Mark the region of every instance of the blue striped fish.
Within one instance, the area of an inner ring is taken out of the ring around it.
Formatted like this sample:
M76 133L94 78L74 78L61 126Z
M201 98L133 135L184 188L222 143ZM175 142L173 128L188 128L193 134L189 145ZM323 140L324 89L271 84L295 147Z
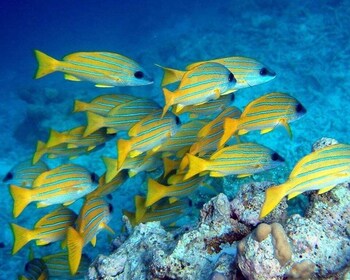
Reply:
M197 174L205 171L209 171L211 177L221 177L229 175L239 175L239 177L247 176L279 166L284 160L282 157L272 150L259 144L253 143L242 143L225 147L212 154L209 159L203 159L187 153L189 164L189 169L183 179L189 179Z
M107 127L107 131L108 133L110 128L114 132L123 131L127 131L134 125L148 115L156 110L161 109L159 105L153 101L146 99L140 99L142 98L126 102L110 110L106 116L102 116L91 112L87 112L87 117L88 123L83 136L86 137L92 133L103 127Z
M164 71L164 76L162 82L162 87L167 85L181 80L185 73L196 67L201 64L209 62L214 62L222 64L230 70L234 74L237 81L236 89L244 88L268 82L276 77L276 73L265 65L252 58L244 57L232 56L234 57L229 57L197 62L189 65L186 67L186 71L177 70L160 66Z
M176 113L182 110L184 106L193 105L197 105L205 103L211 100L217 99L222 95L228 94L235 91L236 80L233 73L230 72L226 67L221 64L212 62L201 64L187 72L183 77L178 88L173 92L163 87L163 91L165 99L165 105L163 109L163 116L171 105L176 105Z
M88 103L79 100L75 100L74 103L74 107L73 112L84 112L88 111L104 116L106 116L110 110L126 102L128 102L136 99L138 98L131 95L121 94L104 94L106 95L101 95L97 97Z
M221 148L229 139L233 134L242 135L248 133L249 131L260 130L261 134L267 133L281 125L285 127L285 128L291 137L292 134L289 123L301 118L306 112L306 110L298 100L291 96L285 93L272 92L256 99L247 105L239 119L233 119L227 118L224 123L224 134L219 144Z
M92 179L94 179L93 175L86 169L84 167L73 164L65 164L51 170L41 173L34 181L32 185L32 189L27 189L14 185L10 185L10 192L14 201L13 214L17 218L30 202L37 202L37 207L45 207L51 205L72 202L84 196L94 190L96 186Z
M77 217L77 215L71 210L65 207L60 207L52 212L46 215L42 218L35 224L34 229L30 230L12 223L11 224L12 231L14 235L14 244L12 254L16 254L19 250L29 242L36 239L36 245L45 245L59 240L63 240L66 235L66 231L68 227L73 225Z
M127 156L131 157L135 157L145 152L152 150L153 152L158 150L161 146L164 141L175 134L179 129L181 124L179 118L170 112L169 112L161 119L160 117L162 113L161 110L158 110L144 118L130 129L128 133L131 138L129 140L121 139L118 140L118 167L122 166Z
M95 86L100 87L125 86L138 86L152 84L153 80L140 65L131 59L119 54L110 52L79 52L70 54L64 57L62 61L59 61L49 56L38 50L35 50L35 55L38 62L38 68L35 77L37 79L56 71L65 73L65 79L72 81L87 81L95 83Z
M32 163L32 159L28 159L18 163L14 166L11 169L5 176L2 181L8 183L13 184L24 187L30 187L37 176L38 176L43 172L47 171L49 169L47 165L47 164L42 161L39 161L34 164Z
M109 228L107 224L110 219L110 210L109 206L102 198L96 197L92 197L84 202L79 214L78 218L76 222L76 228L69 227L67 231L67 243L69 259L69 265L71 273L74 275L77 271L80 263L82 252L83 247L90 242L91 242L94 247L96 243L96 236L102 229L106 229L114 234L113 230Z
M319 195L333 189L338 184L350 181L350 145L346 144L335 144L310 153L302 158L295 166L289 176L288 180L284 183L267 189L265 195L265 200L260 213L260 218L263 218L271 212L286 195L290 199L306 191L318 190Z

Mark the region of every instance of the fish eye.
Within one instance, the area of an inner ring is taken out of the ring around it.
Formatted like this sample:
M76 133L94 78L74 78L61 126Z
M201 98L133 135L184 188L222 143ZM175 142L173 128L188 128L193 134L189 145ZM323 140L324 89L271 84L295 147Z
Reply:
M296 112L299 113L305 113L306 111L306 110L299 102L296 107Z
M90 175L91 181L95 183L97 183L99 181L99 177L96 173L92 172Z
M284 160L278 153L274 152L271 156L272 161L284 161Z
M144 73L141 71L137 71L134 73L134 77L138 79L142 79L144 77Z
M113 211L113 205L110 203L108 203L108 207L109 213L112 213Z
M8 172L5 177L4 177L2 181L5 182L9 180L13 179L13 173L12 172Z
M230 73L228 77L228 81L231 82L236 82L236 80L233 74L234 73Z
M180 125L181 123L180 118L177 116L176 115L175 120L177 125Z
M264 68L261 68L259 73L260 73L261 76L266 76L268 73L269 72L267 68L266 67L262 67Z

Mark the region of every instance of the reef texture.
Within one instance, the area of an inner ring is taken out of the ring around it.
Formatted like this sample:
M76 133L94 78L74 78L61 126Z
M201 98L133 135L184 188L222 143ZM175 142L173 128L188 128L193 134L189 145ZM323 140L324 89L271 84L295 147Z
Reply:
M99 256L90 267L87 279L187 279L191 280L242 279L349 279L350 247L350 188L349 183L338 185L329 192L319 195L315 192L310 195L310 204L304 217L297 214L287 218L286 211L287 205L285 200L263 221L258 220L259 211L264 199L264 190L272 184L270 182L244 184L233 201L229 202L226 195L220 194L204 205L200 213L200 221L194 229L181 229L170 232L165 231L158 222L141 224L133 228L127 223L125 240L114 240L116 248L110 256ZM335 142L323 140L313 146L319 148Z

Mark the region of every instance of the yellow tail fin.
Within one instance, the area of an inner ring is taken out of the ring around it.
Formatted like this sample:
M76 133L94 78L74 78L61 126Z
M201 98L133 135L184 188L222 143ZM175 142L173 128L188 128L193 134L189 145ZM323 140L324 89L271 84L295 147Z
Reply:
M195 156L190 154L187 154L187 158L189 163L189 169L187 173L185 174L184 179L185 180L186 180L200 173L201 172L206 171L208 166L208 161Z
M225 144L237 130L238 123L238 119L226 118L225 118L223 126L224 128L224 132L218 144L218 149L222 148Z
M281 201L286 194L286 192L288 187L285 183L280 185L271 187L265 190L265 200L263 205L262 206L260 213L259 219L261 219L268 215Z
M74 103L74 107L73 112L82 112L87 111L87 108L88 110L90 104L79 100L75 100Z
M152 205L156 202L160 200L161 198L166 197L167 189L168 187L163 185L152 179L149 179L148 182L148 186L147 195L146 199L145 206L148 207Z
M146 209L145 203L146 199L144 197L137 195L135 197L135 206L136 210L135 215L136 223L139 223L143 217L146 212L147 208Z
M11 227L14 237L14 243L12 252L13 256L15 254L24 246L30 241L34 239L34 235L32 231L23 227L20 226L13 223L11 223Z
M117 163L118 161L118 167L121 168L126 158L131 150L131 143L133 143L129 140L121 139L119 139L117 144L118 148L118 158Z
M32 190L16 186L17 185L10 185L10 192L12 197L14 201L13 214L15 218L19 216L29 203L32 202L31 198L31 194Z
M39 161L44 154L48 152L47 151L46 144L43 142L39 140L38 142L37 140L37 144L36 151L33 156L32 163L35 164Z
M164 67L157 64L156 65L164 70L164 74L161 85L163 87L167 85L181 80L185 72L185 71Z
M83 246L84 246L84 241L80 234L72 227L68 227L67 232L67 240L68 254L68 258L70 269L71 274L74 275L77 271L78 270L81 258Z
M173 105L174 101L175 94L169 90L165 88L163 88L163 92L165 100L165 104L163 108L163 112L161 118L165 115L169 108L169 107Z
M52 129L50 130L50 134L47 144L46 142L46 147L48 148L53 147L65 142L66 138L65 135L66 137L65 133L61 133Z
M57 60L49 56L38 50L34 50L35 54L38 64L38 68L36 73L35 78L36 79L40 78L49 74L56 71L57 67L57 64L58 66L60 62Z
M211 123L207 123L205 126L200 129L197 135L197 137L201 138L207 136L209 133L212 127L212 124Z
M88 136L99 129L105 126L105 117L102 116L89 111L86 113L87 117L87 123L88 123L84 132L83 137L87 137Z
M119 173L118 166L118 160L113 158L105 157L103 156L102 158L104 163L106 167L105 182L108 183Z

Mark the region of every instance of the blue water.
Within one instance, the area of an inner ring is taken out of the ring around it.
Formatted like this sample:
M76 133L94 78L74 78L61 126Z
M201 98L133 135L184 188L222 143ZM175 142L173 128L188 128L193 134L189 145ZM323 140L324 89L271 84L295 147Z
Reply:
M323 136L332 137L343 143L350 143L350 97L349 93L350 83L349 61L350 57L350 1L302 1L210 1L160 1L110 1L1 1L0 6L0 53L1 59L0 70L1 98L0 107L0 179L16 163L31 156L35 149L36 140L47 140L49 128L64 130L85 122L84 116L71 114L73 99L89 100L101 94L110 93L124 93L150 97L163 105L163 97L160 85L162 72L154 63L181 69L191 62L229 56L248 56L262 62L278 73L276 79L268 83L237 92L236 105L241 108L255 98L271 91L286 92L296 97L308 110L306 116L292 124L293 140L289 139L283 128L261 137L254 133L248 138L273 148L286 158L288 170L292 168L295 162L310 151L312 143ZM39 49L58 59L70 53L80 51L111 51L120 53L134 59L153 75L155 82L152 86L107 89L95 88L92 83L83 82L77 83L64 80L59 72L37 80L32 79L37 67L33 53L33 49ZM3 185L0 208L1 223L4 228L0 232L0 241L6 246L0 249L1 264L0 271L8 271L10 279L19 273L27 260L29 245L22 249L15 257L11 257L12 235L7 223L12 221L29 227L45 213L31 205L16 221L12 216L12 201L7 190L7 185ZM75 161L100 174L105 170L99 152ZM116 208L111 225L117 230L120 225L120 209ZM128 198L132 205L132 197L138 190L126 188L120 195ZM97 246L105 252L109 250L104 242L106 234L100 233L102 242ZM116 155L113 144L102 153L111 156ZM36 254L52 251L54 247L36 249ZM144 177L140 176L134 180L142 181ZM54 166L58 162L48 162Z

